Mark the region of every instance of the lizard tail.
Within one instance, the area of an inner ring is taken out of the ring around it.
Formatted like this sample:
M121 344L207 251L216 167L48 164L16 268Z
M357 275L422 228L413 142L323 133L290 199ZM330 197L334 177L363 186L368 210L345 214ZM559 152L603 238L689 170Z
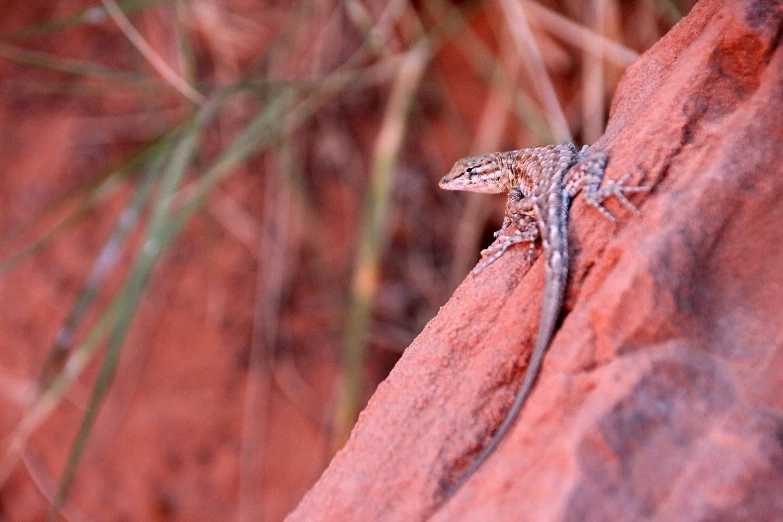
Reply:
M568 271L568 251L566 238L568 209L570 198L562 187L562 183L557 183L558 189L548 195L549 200L545 211L549 213L547 222L551 228L542 232L545 243L546 262L544 294L536 342L524 376L522 384L506 417L487 445L468 469L445 493L446 501L461 487L490 456L513 425L536 381L547 349L552 339L563 302Z

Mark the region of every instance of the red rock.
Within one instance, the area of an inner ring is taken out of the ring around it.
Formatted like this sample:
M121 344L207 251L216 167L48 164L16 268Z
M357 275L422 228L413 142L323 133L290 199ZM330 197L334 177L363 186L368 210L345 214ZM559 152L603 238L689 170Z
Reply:
M369 403L346 445L288 520L582 520L780 520L783 516L783 340L783 115L783 3L770 1L736 2L704 1L627 71L615 97L607 132L596 145L609 153L608 180L632 173L632 182L654 186L652 193L635 196L643 214L637 218L612 202L607 206L621 218L616 228L577 198L571 212L572 263L565 311L537 384L513 429L486 464L446 503L442 493L475 458L504 417L521 380L535 335L543 282L543 261L526 264L524 247L510 252L475 278L469 276L411 346Z

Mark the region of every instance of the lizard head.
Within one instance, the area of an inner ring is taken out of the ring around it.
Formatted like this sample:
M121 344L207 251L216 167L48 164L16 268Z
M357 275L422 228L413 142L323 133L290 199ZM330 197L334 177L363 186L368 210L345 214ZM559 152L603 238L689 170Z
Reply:
M464 158L456 162L448 174L440 180L439 187L446 190L456 190L485 193L501 193L508 192L511 188L511 175L501 152L484 155Z

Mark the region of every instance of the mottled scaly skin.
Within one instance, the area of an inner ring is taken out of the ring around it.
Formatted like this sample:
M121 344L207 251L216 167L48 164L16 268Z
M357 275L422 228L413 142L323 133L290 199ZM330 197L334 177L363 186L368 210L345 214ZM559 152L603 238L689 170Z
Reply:
M450 497L487 459L514 423L536 380L546 351L552 339L563 301L568 271L567 219L570 201L582 190L586 201L614 222L613 216L600 204L609 196L614 196L635 213L637 209L626 199L624 192L646 191L647 187L628 187L623 185L624 178L600 188L606 163L605 154L584 147L580 153L571 143L565 143L460 159L438 185L443 189L488 193L508 193L504 224L496 236L513 224L517 230L509 235L502 235L485 253L489 255L473 272L479 272L497 259L512 245L528 241L532 248L537 238L541 236L546 262L544 294L536 342L522 383L509 412L489 443L459 480L446 493L446 498Z

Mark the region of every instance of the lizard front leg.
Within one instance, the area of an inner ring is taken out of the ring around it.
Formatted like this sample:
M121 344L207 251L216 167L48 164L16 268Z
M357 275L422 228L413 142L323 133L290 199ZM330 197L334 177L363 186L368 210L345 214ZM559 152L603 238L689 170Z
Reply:
M477 274L502 256L508 248L518 243L529 242L530 246L526 258L527 262L532 258L535 242L539 236L539 229L535 216L535 211L533 198L524 198L518 187L514 187L509 193L505 213L503 227L494 234L499 239L489 247L481 252L482 256L486 255L490 256L475 269L473 273ZM500 235L510 225L514 225L517 231L508 235Z

